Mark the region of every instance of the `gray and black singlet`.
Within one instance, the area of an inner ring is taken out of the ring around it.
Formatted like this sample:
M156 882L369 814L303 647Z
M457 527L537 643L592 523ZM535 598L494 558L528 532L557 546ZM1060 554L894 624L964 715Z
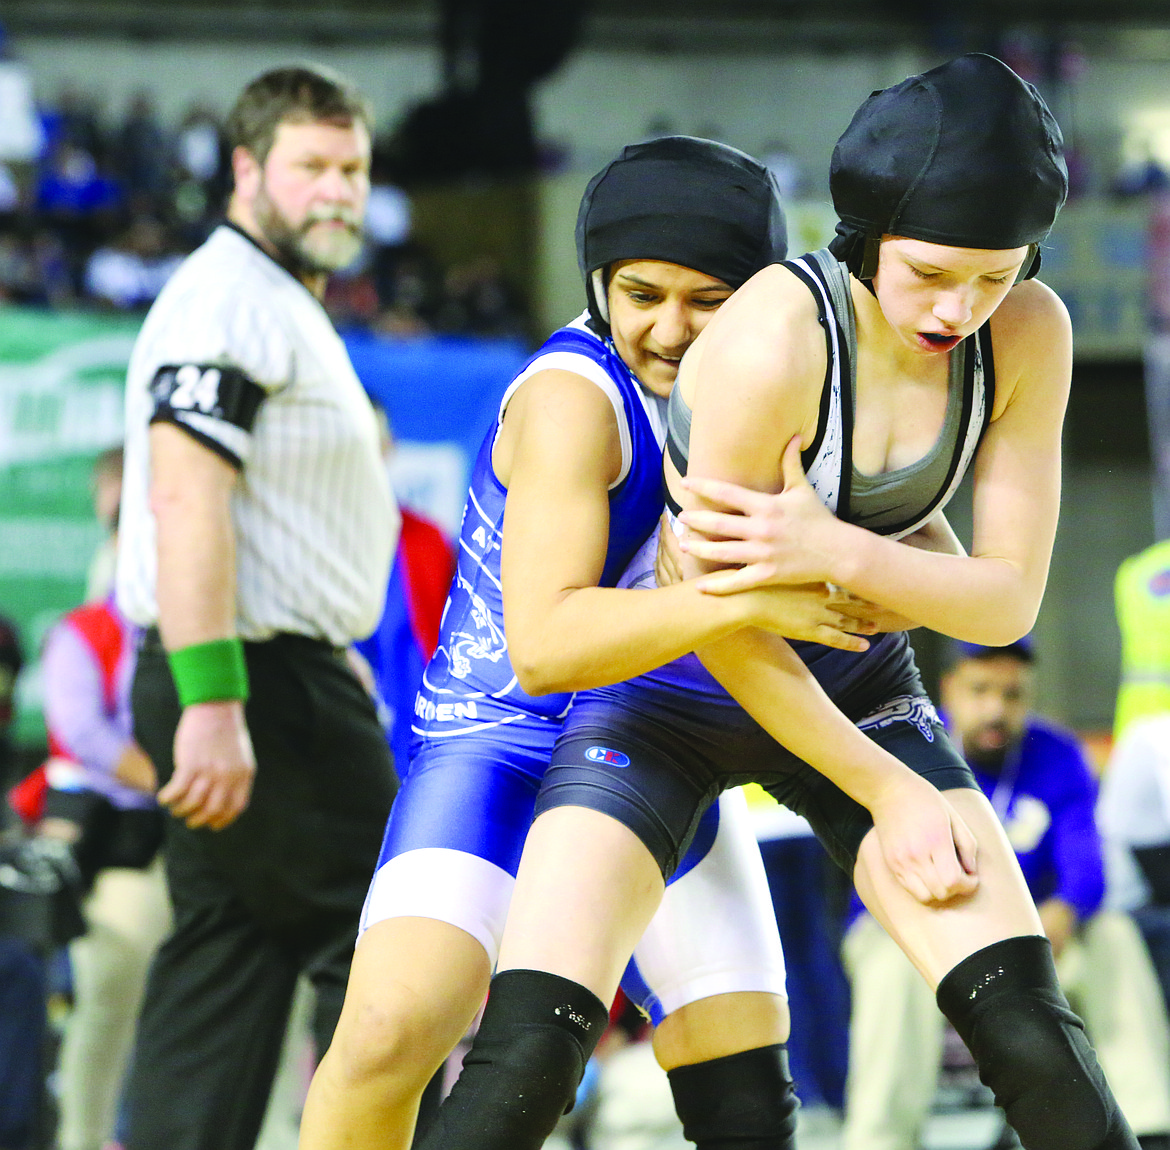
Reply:
M605 812L631 828L654 854L665 876L671 874L704 808L724 788L750 781L759 782L781 802L806 818L836 861L851 872L861 840L872 825L869 813L821 774L771 739L707 672L692 654L621 684L580 693L562 730L535 811L576 804ZM828 365L815 441L802 458L807 476L820 498L838 517L896 538L913 532L945 505L970 465L989 419L994 392L990 334L986 325L951 351L947 413L936 445L916 464L872 478L860 474L852 466L852 436L855 395L856 330L847 269L824 250L785 264L812 292L825 333ZM969 769L951 745L921 682L905 632L877 636L865 653L847 652L817 644L794 642L793 646L835 704L872 738L940 788L978 787ZM667 445L677 469L685 474L690 411L672 394ZM653 542L636 557L623 584L645 585L653 570Z
M852 437L856 400L856 321L846 268L825 249L784 264L808 286L817 302L820 322L827 332L828 367L815 441L801 456L806 476L820 498L840 519L898 539L922 527L951 498L967 470L989 420L994 398L994 376L990 334L987 324L951 352L947 408L940 434L927 455L907 467L872 476L858 472L852 461ZM667 450L680 476L687 473L691 413L680 389L674 389L667 403Z

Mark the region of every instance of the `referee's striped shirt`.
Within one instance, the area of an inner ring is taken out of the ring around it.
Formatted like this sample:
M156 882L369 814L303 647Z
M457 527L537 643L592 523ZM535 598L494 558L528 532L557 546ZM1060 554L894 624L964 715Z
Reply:
M242 639L265 639L280 631L302 634L344 645L373 631L383 605L400 520L383 463L374 413L341 341L320 304L302 284L235 227L223 225L177 270L148 314L132 354L127 378L125 456L117 577L117 600L128 618L145 627L157 622L155 521L149 507L149 423L160 418L174 422L241 469L231 503L236 543L237 630Z

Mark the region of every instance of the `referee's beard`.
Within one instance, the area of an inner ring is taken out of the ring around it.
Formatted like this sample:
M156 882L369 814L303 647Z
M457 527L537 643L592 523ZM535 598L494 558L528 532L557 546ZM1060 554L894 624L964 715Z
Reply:
M303 224L295 225L281 212L262 185L257 193L253 208L254 218L262 236L278 253L282 264L295 276L329 274L347 266L355 260L362 247L362 230L360 217L351 209L340 205L311 209ZM321 228L317 226L328 221L339 221L344 227Z

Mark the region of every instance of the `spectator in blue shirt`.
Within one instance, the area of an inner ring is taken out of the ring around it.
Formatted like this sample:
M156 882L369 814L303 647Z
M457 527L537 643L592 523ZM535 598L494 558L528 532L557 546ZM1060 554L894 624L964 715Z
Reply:
M942 691L947 723L1006 830L1057 958L1079 925L1099 911L1106 891L1102 854L1094 813L1098 787L1075 735L1030 712L1033 699L1033 652L1028 640L1003 649L961 645Z

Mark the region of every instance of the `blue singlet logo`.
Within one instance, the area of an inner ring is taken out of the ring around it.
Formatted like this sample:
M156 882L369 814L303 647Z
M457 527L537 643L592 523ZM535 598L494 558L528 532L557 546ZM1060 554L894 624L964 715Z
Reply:
M617 767L626 767L630 765L630 758L620 751L594 745L586 750L585 757L591 761Z

